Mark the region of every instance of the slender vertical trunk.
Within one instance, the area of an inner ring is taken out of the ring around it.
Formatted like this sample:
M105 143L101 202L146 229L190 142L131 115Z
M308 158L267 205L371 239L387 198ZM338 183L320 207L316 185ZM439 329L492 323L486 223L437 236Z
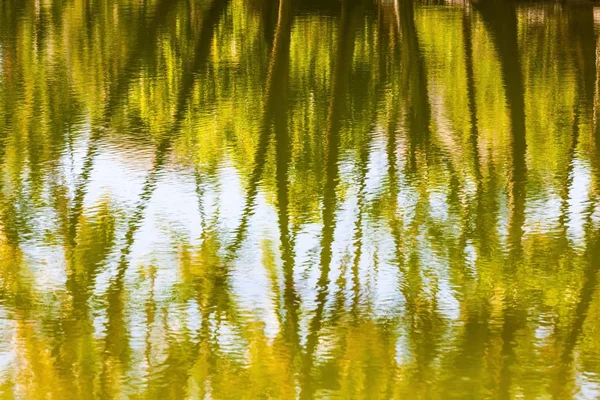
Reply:
M407 84L408 96L406 129L409 141L410 155L410 170L415 173L416 167L416 154L418 147L425 151L425 155L429 157L428 148L430 141L431 108L428 95L428 84L423 55L420 46L414 19L414 0L396 0L396 8L398 15L399 30L401 35L402 59L405 71L404 78Z
M125 317L124 280L129 264L128 257L134 242L135 235L142 224L146 209L157 185L158 179L161 175L173 142L180 131L192 92L197 72L206 67L211 43L216 27L227 7L229 0L214 0L203 21L202 28L195 46L195 58L189 68L183 71L182 78L182 83L178 98L177 109L172 127L163 137L156 149L153 167L146 179L137 205L129 221L116 275L111 282L107 295L107 312L108 316L105 354L109 357L117 357L123 365L127 365L130 350L126 346L129 334L126 329ZM106 362L102 376L103 388L107 383L106 378L108 374Z
M525 219L526 187L526 146L524 85L518 45L518 29L516 5L514 1L504 2L497 0L483 0L475 4L493 40L501 67L510 119L511 137L511 160L509 190L510 200L510 211L508 233L509 254L504 269L505 290L504 311L504 321L501 335L503 342L503 363L500 379L500 397L508 399L511 395L512 378L511 369L515 361L514 347L516 334L524 322L523 311L520 307L514 280L522 255L523 226Z
M88 148L84 158L82 170L75 189L75 193L69 213L68 244L73 249L77 244L76 239L79 219L83 212L83 205L95 159L98 153L100 142L109 127L111 115L116 112L118 107L123 103L124 97L135 78L140 63L146 53L151 52L161 28L166 24L171 9L175 7L179 1L159 0L154 13L155 17L150 24L141 26L136 35L136 43L133 47L138 50L131 53L129 58L125 63L125 67L122 74L117 77L110 89L100 121L92 126L91 134L88 143Z
M363 7L362 1L346 0L342 4L342 11L338 38L337 55L332 80L332 85L325 141L325 171L323 195L323 226L321 241L320 267L321 271L317 284L317 307L310 323L303 365L303 378L300 397L304 399L310 399L314 397L315 388L311 377L314 355L318 344L324 309L329 290L329 274L331 267L333 237L335 229L335 212L337 207L338 161L339 154L341 121L344 111L345 99L355 46L355 38Z

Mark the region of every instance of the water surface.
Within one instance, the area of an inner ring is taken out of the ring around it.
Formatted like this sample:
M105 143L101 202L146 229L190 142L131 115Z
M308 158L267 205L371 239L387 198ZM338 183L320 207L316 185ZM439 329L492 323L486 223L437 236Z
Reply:
M24 399L207 399L377 399L600 398L600 27L600 6L587 2L540 3L484 0L475 3L387 0L1 0L0 5L0 397Z

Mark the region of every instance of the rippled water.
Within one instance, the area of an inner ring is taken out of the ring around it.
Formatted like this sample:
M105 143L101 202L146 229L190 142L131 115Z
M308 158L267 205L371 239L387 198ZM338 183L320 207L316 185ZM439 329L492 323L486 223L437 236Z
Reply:
M147 399L222 398L383 399L600 398L600 5L586 2L541 3L483 0L477 2L423 3L399 0L4 0L0 2L0 398L30 399L141 398Z

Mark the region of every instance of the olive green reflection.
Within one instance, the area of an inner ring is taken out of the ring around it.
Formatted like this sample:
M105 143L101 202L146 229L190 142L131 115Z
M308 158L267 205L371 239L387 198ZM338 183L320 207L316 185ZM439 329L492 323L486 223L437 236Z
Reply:
M600 398L600 295L598 291L600 244L600 7L590 2L539 3L492 0L423 3L410 0L48 0L36 1L0 1L0 398L37 399L137 398L144 399L377 399Z

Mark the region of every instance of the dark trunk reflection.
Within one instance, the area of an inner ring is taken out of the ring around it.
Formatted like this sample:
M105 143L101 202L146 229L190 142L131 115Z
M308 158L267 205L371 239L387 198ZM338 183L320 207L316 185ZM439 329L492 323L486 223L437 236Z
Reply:
M594 2L541 3L483 0L464 3L399 0L282 0L20 1L0 1L0 361L0 398L306 398L595 398L600 396L599 294L600 236L600 15Z

